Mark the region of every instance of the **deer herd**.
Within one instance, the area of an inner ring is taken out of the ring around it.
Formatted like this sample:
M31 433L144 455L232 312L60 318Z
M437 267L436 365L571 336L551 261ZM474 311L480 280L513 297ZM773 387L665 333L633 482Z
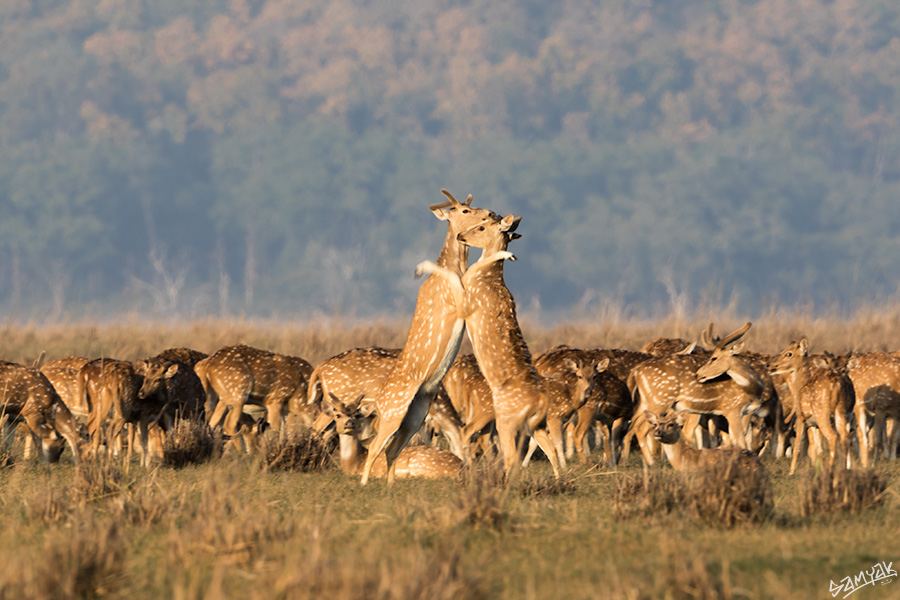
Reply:
M791 455L791 474L801 458L850 468L854 462L867 467L880 457L895 459L900 438L900 355L883 352L853 353L848 355L812 354L806 337L792 343L776 357L743 351L750 323L723 337L713 337L712 324L696 343L668 338L648 343L642 350L556 348L533 357L519 326L514 299L504 281L504 264L517 258L507 249L522 219L471 206L472 196L462 203L442 189L448 201L428 207L449 229L437 260L419 263L416 276L428 275L420 287L410 329L403 348L355 348L332 357L315 367L302 358L241 345L223 347L211 355L185 348L173 348L139 362L73 356L31 366L0 361L0 420L8 443L18 429L26 434L26 445L38 444L44 461L57 461L67 445L76 463L102 453L132 452L139 444L142 465L162 457L162 441L180 419L200 420L246 451L254 451L259 431L307 428L316 436L338 436L341 468L366 484L370 477L452 477L479 454L499 454L507 473L525 464L539 447L558 478L576 453L585 462L593 444L611 468L626 459L634 444L647 468L664 455L676 471L705 469L726 458L753 463L768 448L776 459ZM481 248L481 257L469 267L468 248ZM466 333L474 353L458 355ZM446 438L447 451L432 443L435 433Z

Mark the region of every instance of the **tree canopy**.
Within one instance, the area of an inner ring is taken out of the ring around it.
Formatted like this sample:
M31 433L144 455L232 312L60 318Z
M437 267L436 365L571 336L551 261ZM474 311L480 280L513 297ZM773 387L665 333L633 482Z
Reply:
M0 303L6 316L64 318L139 310L155 316L221 314L310 316L321 313L366 316L409 312L415 300L414 264L437 255L445 228L427 212L442 187L498 212L524 215L508 279L515 297L558 318L608 299L650 314L680 301L730 303L751 314L781 303L848 309L897 299L900 270L900 103L900 4L886 0L706 0L700 2L560 0L425 0L401 7L388 0L158 0L17 0L0 4Z

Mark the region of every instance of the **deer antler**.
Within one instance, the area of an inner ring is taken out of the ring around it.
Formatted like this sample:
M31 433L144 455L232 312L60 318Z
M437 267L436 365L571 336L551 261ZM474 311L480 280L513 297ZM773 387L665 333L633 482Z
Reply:
M750 328L753 323L747 322L743 327L727 335L723 338L717 338L712 335L713 327L711 322L706 332L701 333L701 343L706 346L712 346L713 348L724 349L731 345L741 338Z

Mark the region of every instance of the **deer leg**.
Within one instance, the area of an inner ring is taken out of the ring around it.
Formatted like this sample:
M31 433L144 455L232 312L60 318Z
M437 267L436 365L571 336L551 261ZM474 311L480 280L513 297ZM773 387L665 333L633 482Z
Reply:
M793 475L795 471L798 459L803 450L804 443L806 440L806 425L804 420L797 414L795 422L795 436L793 445L794 449L792 453L791 466L789 471L789 475Z
M746 437L741 416L740 413L729 413L726 417L729 428L729 432L735 446L743 450L747 450Z
M522 467L525 468L530 464L530 461L534 453L538 446L536 439L534 437L530 437L527 451L522 463Z
M560 467L556 449L546 429L538 429L533 432L532 436L547 456L550 461L552 467L556 478L560 478Z
M284 402L278 401L274 401L266 405L267 413L267 421L270 427L275 431L280 431L282 425L283 417Z
M870 452L867 433L868 427L868 414L863 403L859 401L855 408L857 423L857 436L859 447L859 454L861 463L864 468L868 468L870 460ZM875 455L873 458L873 464L877 459L877 444L875 444ZM878 419L876 414L874 428L877 432L878 424Z
M546 432L552 444L555 448L557 454L557 458L561 469L566 471L567 465L562 428L562 423L561 419L555 417L547 420Z
M428 414L434 395L420 389L413 398L404 417L392 438L385 448L385 454L388 470L388 484L393 483L395 475L397 457L410 440L422 427Z

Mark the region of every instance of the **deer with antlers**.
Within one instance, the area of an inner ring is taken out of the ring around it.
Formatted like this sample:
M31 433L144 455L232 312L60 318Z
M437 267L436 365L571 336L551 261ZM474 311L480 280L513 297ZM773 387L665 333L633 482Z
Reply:
M482 257L461 276L428 261L419 264L416 273L438 275L428 278L445 280L453 284L452 302L460 316L465 318L469 337L480 368L491 389L499 444L507 475L515 468L518 457L516 438L520 430L527 428L549 460L556 476L560 475L557 451L545 428L550 399L546 380L537 372L517 319L515 302L503 279L503 263L515 257L505 249L510 241L520 236L514 233L521 219L511 214L498 221L474 227L458 236L461 242L483 248Z
M750 329L750 323L714 343L720 357L710 363L709 356L693 354L678 354L654 358L637 366L630 375L628 385L637 398L636 416L625 441L626 448L632 436L637 438L646 464L654 465L655 445L649 435L650 426L645 417L646 411L660 416L670 409L694 413L720 415L726 419L734 442L740 449L747 449L746 431L742 416L758 411L771 396L771 379L736 354L732 354L730 359L724 359L729 350Z
M407 340L375 401L378 418L378 431L369 449L369 453L361 478L361 484L366 485L375 460L383 451L386 455L389 483L393 481L394 473L393 465L401 450L422 425L443 378L456 356L465 330L465 319L454 309L452 284L440 278L429 278L421 285ZM471 194L465 203L459 203L447 190L441 190L449 202L433 205L429 208L437 218L448 222L448 230L437 264L460 278L465 271L468 261L468 246L457 239L461 233L474 227L499 221L499 217L490 210L471 207Z
M790 471L793 475L810 427L816 427L829 444L829 462L833 467L839 443L848 468L851 462L849 433L855 399L854 386L845 374L835 369L816 366L809 355L809 341L804 337L793 342L771 361L769 367L772 374L787 374L794 405L794 424L796 433Z

